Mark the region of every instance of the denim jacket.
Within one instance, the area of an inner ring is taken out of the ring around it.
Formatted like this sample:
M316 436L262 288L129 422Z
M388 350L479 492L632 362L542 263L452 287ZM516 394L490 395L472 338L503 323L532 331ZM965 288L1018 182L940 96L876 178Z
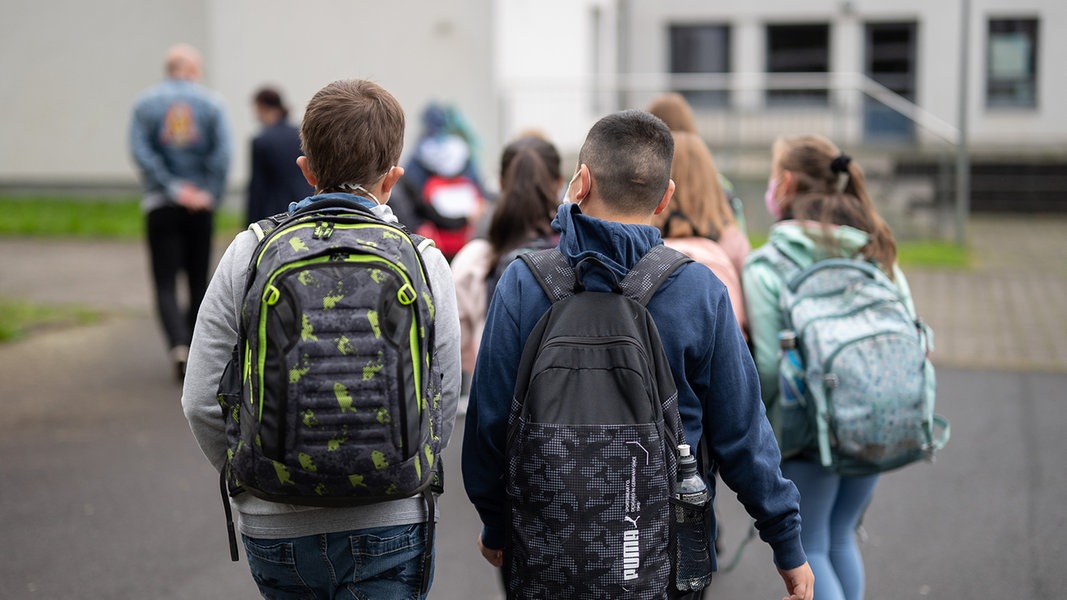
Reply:
M184 183L191 183L211 194L217 206L223 194L231 157L231 134L220 97L197 83L178 79L166 79L140 94L134 105L129 128L129 142L131 154L141 173L144 198L141 206L146 212L175 202L178 191Z

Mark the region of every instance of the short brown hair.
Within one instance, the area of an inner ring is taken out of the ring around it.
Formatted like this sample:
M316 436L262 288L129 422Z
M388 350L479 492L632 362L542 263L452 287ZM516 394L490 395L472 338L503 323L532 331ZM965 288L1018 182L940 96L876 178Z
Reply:
M308 166L317 178L319 191L339 191L344 184L371 185L399 161L403 146L405 119L403 110L398 101L385 89L370 81L353 79L336 81L319 90L309 102L303 118L300 137L302 150L308 161Z

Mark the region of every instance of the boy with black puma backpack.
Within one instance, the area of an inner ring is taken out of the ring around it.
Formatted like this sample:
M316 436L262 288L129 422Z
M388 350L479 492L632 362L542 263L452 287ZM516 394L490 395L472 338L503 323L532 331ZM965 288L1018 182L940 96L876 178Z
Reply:
M794 486L780 475L780 454L764 412L754 365L732 312L725 287L705 266L661 255L662 239L649 221L668 204L675 186L669 177L673 146L672 134L660 120L642 111L626 111L606 116L592 127L579 154L579 164L553 225L561 234L558 250L536 253L512 264L502 275L490 305L473 379L464 435L463 466L465 488L484 524L478 543L486 560L505 569L508 598L700 598L702 591L680 591L676 575L676 509L670 497L677 464L673 444L683 442L699 449L699 472L710 486L714 467L750 511L792 598L811 600L814 581L800 542L799 497ZM708 528L707 546L713 548L714 522ZM655 356L657 343L662 346L662 362Z
M303 156L296 162L317 194L291 206L290 213L259 222L235 238L219 264L200 311L192 343L182 402L193 432L209 461L220 471L224 494L236 509L251 573L265 598L333 598L342 593L365 597L425 597L432 579L436 493L440 493L440 454L450 438L458 401L460 371L458 319L450 268L439 250L399 226L385 202L404 170L398 166L404 134L404 114L395 98L375 83L348 79L327 85L309 101L301 129Z

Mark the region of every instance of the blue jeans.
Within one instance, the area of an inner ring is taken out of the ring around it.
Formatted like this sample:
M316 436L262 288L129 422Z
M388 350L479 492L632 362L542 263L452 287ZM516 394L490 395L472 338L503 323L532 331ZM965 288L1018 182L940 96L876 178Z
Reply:
M426 598L420 593L425 569L426 523L359 530L286 539L260 539L243 536L250 570L264 598L271 600L324 600L345 599L368 600L412 600ZM432 581L433 571L431 555L429 581Z
M856 542L855 529L870 500L878 480L878 475L858 477L840 477L814 462L803 460L788 460L782 463L782 474L794 482L801 494L800 511L802 521L801 540L810 565L815 576L815 600L863 600L865 579L862 557Z

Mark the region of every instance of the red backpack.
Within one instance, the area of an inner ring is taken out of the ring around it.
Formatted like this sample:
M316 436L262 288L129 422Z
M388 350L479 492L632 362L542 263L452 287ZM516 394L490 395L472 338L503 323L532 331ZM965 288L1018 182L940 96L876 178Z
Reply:
M450 260L473 236L474 227L484 207L485 201L477 185L467 176L444 177L439 175L431 175L423 187L421 195L422 203L418 211L426 218L416 229L416 233L433 240L437 248Z

